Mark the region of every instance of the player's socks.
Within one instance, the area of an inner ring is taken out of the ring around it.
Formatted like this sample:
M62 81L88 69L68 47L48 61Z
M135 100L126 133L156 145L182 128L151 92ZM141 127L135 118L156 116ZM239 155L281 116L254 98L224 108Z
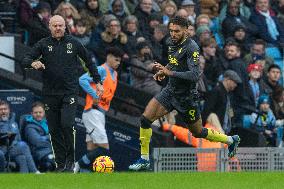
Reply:
M210 128L204 128L202 129L207 129L208 133L206 137L204 138L212 142L219 142L227 144L231 144L233 142L231 137L228 136L217 131Z
M82 157L78 162L78 165L79 163L80 167L87 168L89 167L92 162L93 164L93 162L97 157L102 156L108 156L109 154L109 150L105 148L101 147L99 147L89 152Z
M149 160L149 154L147 155L141 155L141 158L147 160Z
M235 141L233 140L232 136L228 136L228 142L226 144L230 145L231 144Z
M140 127L140 136L139 140L140 138L141 152L141 158L146 159L148 157L149 160L149 145L152 134L152 130L151 128L145 129Z

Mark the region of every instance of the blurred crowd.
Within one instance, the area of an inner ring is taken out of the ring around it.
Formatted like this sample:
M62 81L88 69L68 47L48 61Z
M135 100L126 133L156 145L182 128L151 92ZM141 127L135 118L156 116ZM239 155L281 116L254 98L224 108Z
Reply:
M92 56L93 63L97 65L104 64L106 57L105 49L115 46L123 50L124 53L118 79L155 96L163 87L166 83L153 81L153 63L158 62L164 65L168 63L167 51L168 31L167 24L172 17L179 16L187 19L190 24L188 28L188 36L195 40L200 48L200 66L202 70L202 75L198 84L198 88L200 93L201 107L204 111L202 117L205 124L210 113L215 113L222 128L225 120L227 127L222 129L228 134L233 127L240 127L249 128L261 133L266 137L268 146L282 146L284 118L284 93L282 73L283 69L284 23L284 0L72 0L68 1L52 0L0 0L0 12L16 12L18 26L25 31L24 41L27 45L31 46L41 39L49 35L48 22L50 17L56 14L60 15L65 19L67 26L66 32L73 36L85 46ZM238 74L242 81L235 87L227 89L227 83L223 92L228 94L221 97L226 99L223 105L218 103L220 99L212 100L220 90L224 76L225 70L233 70ZM9 32L4 20L0 21L0 33L4 34Z

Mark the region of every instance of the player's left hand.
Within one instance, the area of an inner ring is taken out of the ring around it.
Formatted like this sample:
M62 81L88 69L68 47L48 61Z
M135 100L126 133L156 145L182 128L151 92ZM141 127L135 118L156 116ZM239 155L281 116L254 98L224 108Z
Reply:
M153 76L154 80L161 81L165 78L165 74L161 71L159 71Z
M165 73L163 74L167 76L172 76L173 74L173 72L166 67L160 64L156 64L155 67L158 71L159 69L159 72Z
M156 62L154 62L152 69L152 71L156 73L157 72L159 71L159 67L162 66L160 63Z
M99 83L96 84L96 90L97 88L96 92L97 90L97 94L100 98L101 97L104 91L104 90L103 86Z

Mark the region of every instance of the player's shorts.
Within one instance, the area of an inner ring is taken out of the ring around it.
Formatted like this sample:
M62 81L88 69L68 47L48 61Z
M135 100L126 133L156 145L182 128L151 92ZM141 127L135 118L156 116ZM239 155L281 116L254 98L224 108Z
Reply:
M184 94L178 95L174 94L171 90L166 87L154 98L156 98L158 102L170 112L174 109L178 112L186 123L192 124L199 120L200 118L200 110L198 100L198 94L193 92L188 92L188 94Z
M86 129L87 134L86 135L86 142L92 142L95 144L103 144L108 143L108 140L105 127L105 114L100 111L96 109L90 109L89 111L85 112L83 112L82 117L83 122Z

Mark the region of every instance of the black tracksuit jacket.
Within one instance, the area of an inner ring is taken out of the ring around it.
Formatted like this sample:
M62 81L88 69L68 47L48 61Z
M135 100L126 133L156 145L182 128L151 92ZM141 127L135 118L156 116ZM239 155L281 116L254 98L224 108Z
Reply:
M79 67L81 66L79 58L81 58L86 64L95 83L100 82L100 75L98 74L97 67L92 65L90 56L89 56L87 51L82 44L75 39L71 35L66 35L59 40L51 37L44 38L35 44L31 51L23 58L22 64L26 67L31 66L32 62L36 60L40 60L45 66L45 69L43 69L43 95L63 95L78 94L79 88L78 80L79 74Z

